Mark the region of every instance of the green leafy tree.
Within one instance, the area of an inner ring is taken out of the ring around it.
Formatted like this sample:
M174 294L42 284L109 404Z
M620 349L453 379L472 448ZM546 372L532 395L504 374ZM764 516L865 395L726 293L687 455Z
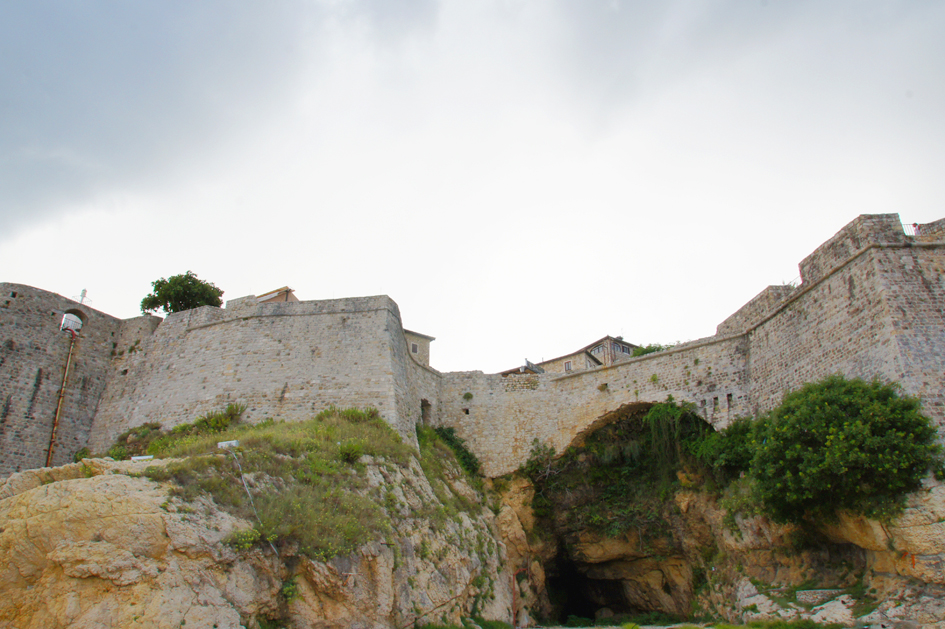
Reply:
M221 297L224 291L209 282L201 280L190 270L186 273L156 280L152 284L153 291L144 298L141 303L141 313L153 312L162 308L166 314L174 313L207 305L218 307L222 305Z
M756 425L753 440L755 450L752 471L765 512L778 522L800 522L805 519L834 520L838 511L844 510L886 520L902 512L906 494L920 488L922 479L939 459L939 448L935 443L936 431L928 419L919 412L919 400L900 394L898 385L847 379L838 374L804 387L785 396L783 403Z

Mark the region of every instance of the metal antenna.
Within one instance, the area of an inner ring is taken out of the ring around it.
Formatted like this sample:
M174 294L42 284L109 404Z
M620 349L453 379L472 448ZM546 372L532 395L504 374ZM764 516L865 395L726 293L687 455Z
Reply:
M73 296L72 300L77 301L81 304L89 304L93 301L87 297L87 290L83 288L79 296Z

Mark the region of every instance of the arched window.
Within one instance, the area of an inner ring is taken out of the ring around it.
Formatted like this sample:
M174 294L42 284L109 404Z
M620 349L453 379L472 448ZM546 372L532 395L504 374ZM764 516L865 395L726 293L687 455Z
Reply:
M71 309L65 312L61 321L60 330L71 330L78 333L86 322L87 316L79 310Z

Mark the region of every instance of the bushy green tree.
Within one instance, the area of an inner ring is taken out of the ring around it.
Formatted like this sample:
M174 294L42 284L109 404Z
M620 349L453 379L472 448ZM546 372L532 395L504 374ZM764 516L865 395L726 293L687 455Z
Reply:
M178 312L207 305L218 307L222 305L222 296L224 291L209 282L201 280L191 270L186 273L156 280L152 284L153 291L144 298L141 303L141 313L147 313L162 309L167 314Z
M928 419L919 412L919 400L900 394L898 385L847 379L837 374L786 395L782 404L767 415L755 428L753 439L755 454L751 469L765 512L778 522L799 522L805 519L834 520L838 511L845 510L875 518L887 519L901 513L907 493L917 490L932 464L938 460L939 447L935 443L936 431Z

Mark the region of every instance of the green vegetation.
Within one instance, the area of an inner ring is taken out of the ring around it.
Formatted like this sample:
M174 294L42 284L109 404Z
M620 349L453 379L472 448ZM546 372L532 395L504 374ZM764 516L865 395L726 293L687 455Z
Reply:
M212 412L198 418L193 422L178 425L166 432L159 423L150 422L131 429L119 435L109 450L102 455L89 455L87 451L77 453L75 457L92 458L99 456L107 456L117 460L124 460L133 456L150 455L160 456L165 455L173 443L174 448L179 448L186 443L194 442L204 437L222 432L239 422L246 406L238 403L231 403L222 411Z
M140 306L142 314L153 312L161 309L167 314L178 312L207 305L218 307L222 305L222 296L224 291L209 282L201 280L190 270L186 273L156 280L152 282L152 292L143 298Z
M253 547L259 540L261 535L258 529L245 529L234 531L223 541L228 545L238 551L244 551Z
M554 513L567 531L589 528L610 536L618 536L631 529L641 531L645 536L666 530L663 512L677 482L677 472L701 464L692 452L711 428L687 407L678 406L670 401L625 416L591 434L582 447L569 449L557 459L551 447L535 442L530 457L519 471L531 479L536 489L532 507L537 517L549 520Z
M285 580L280 590L280 595L282 596L286 603L290 603L300 597L298 589L297 575Z
M108 453L121 458L146 452L158 458L176 458L163 466L150 466L143 474L155 481L172 481L171 494L187 503L205 495L227 511L256 523L253 528L232 532L224 542L240 552L269 543L320 560L348 552L371 539L384 538L401 505L390 487L371 487L366 476L364 456L393 470L407 466L411 457L418 456L380 416L376 409L328 409L309 421L288 423L268 419L256 425L239 423L245 406L232 404L222 411L208 414L165 431L156 423L139 427L122 434ZM419 461L439 501L410 516L431 517L441 521L462 511L477 511L480 507L473 499L453 490L453 482L465 474L477 489L482 485L478 462L451 429L418 428ZM236 440L240 446L221 452L216 443Z
M714 479L724 485L739 477L742 473L749 470L754 453L752 442L752 421L745 418L736 418L728 427L721 431L707 431L701 439L691 444L691 452L695 457L712 470Z
M451 463L454 459L453 450L441 436L438 430L423 426L418 426L417 431L418 443L420 447L420 463L424 472L430 480L435 494L446 511L441 513L432 515L440 518L452 515L459 511L473 511L476 507L467 498L450 490L450 482L456 473ZM467 473L467 478L473 481L477 488L482 487L482 479L478 476L473 476Z
M643 346L635 347L632 352L632 357L642 356L653 353L663 351L672 347L671 345L667 346L656 344L650 344Z
M519 471L531 479L537 489L532 505L537 517L555 521L565 531L589 528L614 537L634 528L644 537L664 534L669 499L679 487L700 485L714 492L726 488L720 502L728 511L728 524L735 530L735 514L764 514L779 522L798 523L833 519L840 509L884 520L900 513L907 493L917 490L928 470L942 468L933 425L919 413L919 401L899 395L897 386L846 379L836 374L788 395L781 406L757 420L739 419L718 433L688 407L674 404L671 398L645 411L627 415L591 434L581 448L571 448L556 458L553 449L536 442L529 459ZM810 545L810 531L802 527L794 540L800 547Z
M819 624L810 620L805 620L785 621L778 620L774 621L752 621L742 625L734 625L722 623L711 624L714 629L737 629L745 627L756 629L841 629L844 625L835 623L825 624Z
M306 422L289 423L267 420L255 426L227 423L218 415L206 416L152 440L149 451L159 456L187 458L147 469L145 475L154 480L175 482L171 493L188 502L202 495L210 496L219 505L234 514L257 522L252 530L233 533L226 542L241 550L266 541L279 546L295 545L300 553L319 560L350 551L368 540L383 537L390 523L381 506L381 496L371 496L359 457L363 454L404 466L413 452L374 410L331 409ZM239 440L239 451L225 455L216 448L217 441ZM251 501L242 482L249 477Z
M434 429L436 433L446 444L452 450L463 469L473 477L478 477L481 473L481 464L477 457L467 448L463 439L456 435L454 428L450 427L439 427Z
M486 620L479 616L475 616L474 619L476 623L483 629L512 629L512 626L508 623L501 621L494 621Z
M935 443L936 431L927 418L920 414L918 399L899 395L899 387L834 375L788 394L781 405L756 423L752 443L755 449L751 470L765 514L778 522L799 522L805 519L834 519L839 509L886 520L901 513L906 495L918 489L930 468L938 464L939 447Z
M486 620L477 616L473 620L482 629L512 629L511 625L505 622L499 621L494 621ZM420 624L414 625L419 629L467 629L469 626L469 619L463 618L461 627L457 625L437 624Z

